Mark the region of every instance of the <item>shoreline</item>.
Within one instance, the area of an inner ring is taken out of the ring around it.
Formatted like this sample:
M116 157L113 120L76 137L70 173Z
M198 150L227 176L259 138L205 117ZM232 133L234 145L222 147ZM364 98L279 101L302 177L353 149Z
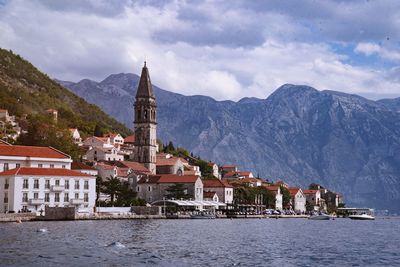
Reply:
M166 220L173 219L191 219L190 215L149 215L127 214L115 214L111 213L101 214L97 213L91 214L76 214L74 219L69 220L57 219L46 219L45 217L37 216L34 214L4 214L0 216L0 223L17 223L33 221L71 221L94 220L143 220L162 219ZM215 219L305 219L309 217L308 215L228 215L217 215Z

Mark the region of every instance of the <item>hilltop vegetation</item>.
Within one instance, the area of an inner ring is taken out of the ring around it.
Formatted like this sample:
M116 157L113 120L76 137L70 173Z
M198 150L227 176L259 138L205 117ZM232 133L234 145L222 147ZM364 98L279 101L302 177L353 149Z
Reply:
M0 49L0 108L8 109L10 114L20 117L27 117L23 114L44 115L47 109L54 109L58 110L58 117L57 128L63 129L72 128L78 128L83 136L92 135L96 132L109 132L113 131L118 132L125 136L132 133L129 129L103 112L95 105L87 103L84 99L80 98L51 79L45 74L41 72L30 63L11 51Z

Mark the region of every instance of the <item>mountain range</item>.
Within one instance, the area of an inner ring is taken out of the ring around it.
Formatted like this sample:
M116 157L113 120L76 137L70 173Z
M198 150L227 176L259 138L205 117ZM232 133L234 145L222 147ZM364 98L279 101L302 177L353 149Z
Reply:
M292 185L305 187L312 182L318 183L330 189L343 193L348 205L365 206L400 212L400 98L374 101L358 96L332 91L319 91L311 87L287 84L280 87L266 99L244 98L237 102L231 101L218 101L206 96L186 96L170 92L153 85L158 105L157 119L158 123L157 133L159 138L165 142L172 141L175 145L184 147L195 154L221 164L235 164L242 170L252 171L255 175L274 181L281 179ZM121 74L112 74L101 82L84 79L77 83L62 81L58 82L87 101L97 105L107 113L122 122L128 127L133 128L133 104L139 77L134 74Z

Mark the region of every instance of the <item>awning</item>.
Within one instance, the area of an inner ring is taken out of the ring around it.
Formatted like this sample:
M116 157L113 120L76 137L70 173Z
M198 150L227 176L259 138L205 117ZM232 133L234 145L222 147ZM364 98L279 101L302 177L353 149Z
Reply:
M212 201L205 201L183 200L159 200L152 203L150 204L153 205L162 205L170 203L170 204L174 204L178 206L214 206L212 207L226 206L226 204L222 202Z

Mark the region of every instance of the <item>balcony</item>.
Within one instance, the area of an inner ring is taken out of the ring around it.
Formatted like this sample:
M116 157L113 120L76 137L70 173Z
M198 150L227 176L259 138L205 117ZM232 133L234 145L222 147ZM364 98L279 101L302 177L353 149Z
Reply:
M65 187L64 189L64 186L58 185L55 185L51 186L51 191L56 192L60 192L64 191Z
M44 203L44 199L30 199L29 202L30 205L40 205Z
M71 199L70 202L72 205L79 205L84 203L84 200L82 199Z

